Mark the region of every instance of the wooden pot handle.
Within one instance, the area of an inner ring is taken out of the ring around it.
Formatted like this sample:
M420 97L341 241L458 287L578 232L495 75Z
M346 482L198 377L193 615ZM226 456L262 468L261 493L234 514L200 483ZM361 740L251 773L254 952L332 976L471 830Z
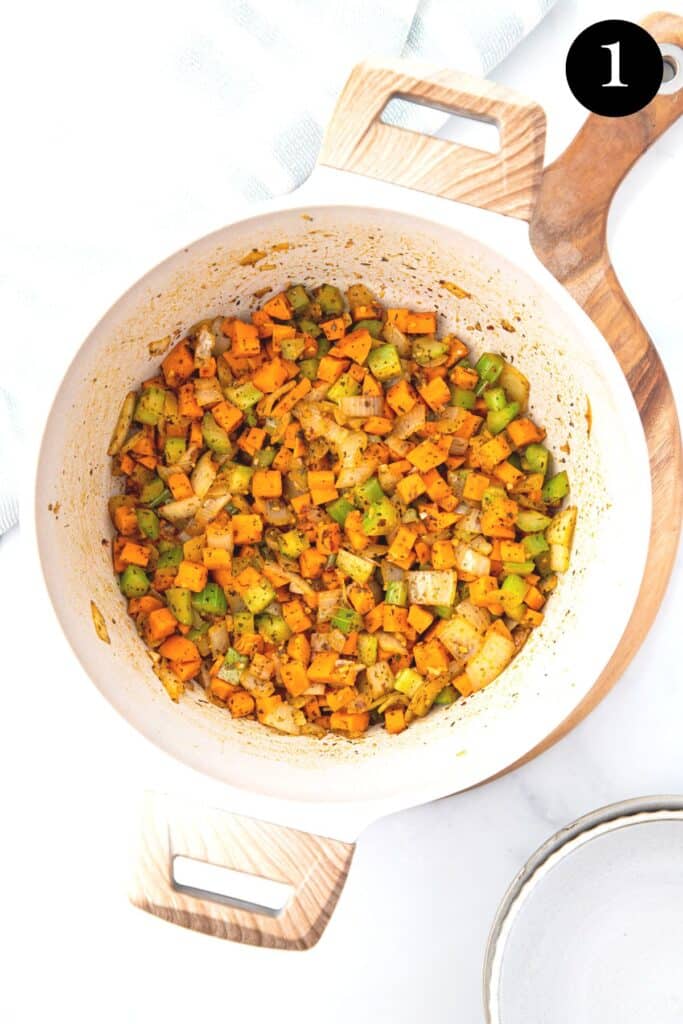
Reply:
M522 219L530 217L542 172L545 138L545 113L539 105L509 89L450 70L440 70L412 61L367 61L354 68L339 99L326 133L319 160L321 164L358 173ZM397 97L498 125L501 149L495 154L384 123L379 118L390 99Z
M346 879L354 851L354 845L246 817L183 802L156 794L145 794L138 850L133 865L129 896L134 905L165 920L199 932L247 944L293 950L309 949L318 941L331 916ZM293 893L279 913L222 895L218 896L179 885L174 876L174 861L178 856L289 885Z

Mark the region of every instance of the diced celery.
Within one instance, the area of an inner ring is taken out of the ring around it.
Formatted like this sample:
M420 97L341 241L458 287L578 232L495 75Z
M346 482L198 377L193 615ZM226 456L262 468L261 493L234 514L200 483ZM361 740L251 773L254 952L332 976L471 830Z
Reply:
M161 549L157 563L157 569L164 569L173 567L177 568L183 559L183 550L182 546L173 544L165 549Z
M548 550L540 553L535 559L535 568L537 573L544 578L550 576L553 571L550 562L550 551Z
M127 598L143 597L149 589L150 583L146 573L141 567L129 564L125 568L121 574L119 582L121 591Z
M157 540L159 536L159 520L153 511L149 509L139 508L136 511L138 526L142 534L152 540Z
M201 613L215 615L225 615L227 611L227 604L225 594L222 587L218 584L214 582L208 582L202 591L192 596L192 606Z
M314 295L316 300L319 304L323 313L329 315L338 315L342 313L344 309L344 301L341 293L339 289L329 284L323 284L315 290Z
M378 502L372 504L366 510L362 521L363 531L369 536L380 536L389 533L398 525L399 517L397 509L388 497L384 497Z
M452 397L451 404L455 406L469 410L474 409L476 402L476 396L474 391L455 387L452 392Z
M442 689L433 702L437 705L449 705L456 701L459 695L453 686L449 684Z
M184 437L169 437L167 436L164 443L164 456L167 464L171 465L178 461L184 454L187 448L187 443Z
M535 558L536 556L549 549L548 543L543 533L538 533L528 534L523 541L526 553L531 558Z
M549 464L550 454L547 448L540 444L531 444L526 448L522 462L523 468L534 473L541 473L544 477L547 472Z
M488 412L486 420L487 426L490 432L495 435L499 433L509 425L518 414L520 409L519 404L515 402L511 402L503 408Z
M365 508L380 501L387 496L381 486L377 477L373 476L363 483L356 486L353 492L353 499L356 504L363 508Z
M387 584L385 592L385 600L386 604L406 607L408 602L408 588L406 580L393 580Z
M342 574L350 576L356 583L367 583L375 571L375 564L368 559L352 553L344 549L340 549L337 554L336 567Z
M337 628L342 632L347 635L353 631L360 629L362 622L362 618L359 613L352 609L347 607L340 607L334 613L330 621L333 628Z
M424 682L423 676L415 670L411 668L404 668L399 671L395 678L394 688L411 698L417 690Z
M204 443L214 452L218 455L223 455L230 454L233 450L233 446L228 434L217 422L211 412L206 412L203 417L201 426Z
M243 412L259 402L264 394L249 381L237 386L226 388L228 400Z
M321 333L321 329L317 323L309 318L302 317L297 320L297 327L300 332L310 335L311 337L318 338Z
M303 338L299 337L284 339L281 344L283 358L291 361L295 361L299 359L303 352L305 347L305 342Z
M272 615L258 615L255 621L255 626L258 633L262 636L270 643L277 645L283 644L292 636L291 631L284 619L280 616Z
M144 389L135 407L134 416L135 421L148 425L156 426L164 412L166 394L163 389L153 386Z
M354 510L354 506L344 497L339 497L326 506L326 510L332 519L340 525L344 526L347 517L350 512Z
M277 454L277 449L272 446L268 446L257 451L253 457L253 466L256 468L267 468L271 466Z
M317 358L307 358L299 363L300 375L311 380L315 380L317 376L320 360Z
M263 579L249 587L243 595L243 600L247 607L252 613L257 614L263 612L276 597L275 591L267 579Z
M566 471L561 471L545 483L542 490L542 494L543 500L550 504L556 504L569 494L569 479Z
M577 517L577 508L574 506L570 506L555 515L552 521L546 530L545 535L550 544L558 544L571 549Z
M303 310L307 308L310 303L309 297L303 285L294 285L287 289L285 293L295 314L300 314Z
M550 525L551 519L542 513L532 509L521 509L518 513L516 519L516 523L520 530L526 533L536 533L544 530Z
M190 626L193 624L192 606L192 593L189 589L181 587L173 587L164 591L168 606L177 620L183 625Z
M140 503L147 505L160 500L166 488L164 482L160 477L156 476L144 485L140 493Z
M309 546L309 542L307 538L298 531L293 529L280 535L278 539L280 550L285 557L294 559L299 557L304 550Z
M484 353L476 363L475 368L479 374L480 378L480 382L476 390L477 395L481 395L487 386L496 383L504 367L504 360L500 355L493 353Z
M317 356L322 357L327 354L328 354L332 346L332 344L326 337L322 336L317 338Z
M367 633L360 633L358 640L358 656L363 665L368 666L374 665L377 661L378 649L378 642L377 637Z
M498 386L485 391L483 395L488 411L499 411L505 408L508 403L504 390Z
M509 573L505 578L500 588L501 595L506 600L513 603L522 603L528 590L528 585L522 577L513 573Z
M233 627L235 635L240 635L254 633L254 617L252 613L248 611L238 611L233 614Z
M251 479L255 471L254 468L235 463L229 466L225 474L226 484L231 493L237 495L248 494L250 491Z
M367 364L371 372L378 380L383 381L388 380L400 374L402 369L398 352L394 345L388 344L384 344L371 350L367 359Z
M529 560L530 561L518 562L520 563L514 562L503 561L503 568L506 573L517 574L523 576L533 572L535 567L534 562Z
M450 620L453 616L453 607L449 605L437 605L433 606L433 610L438 617L445 620Z
M364 319L357 321L354 325L354 330L364 329L368 331L373 338L377 339L381 337L383 326L382 321L377 319Z
M412 343L412 358L421 366L435 366L443 363L446 359L450 350L449 345L445 340L441 340L429 335L414 337Z
M360 391L360 383L348 373L343 373L328 390L326 396L326 400L339 403L342 398L357 395Z

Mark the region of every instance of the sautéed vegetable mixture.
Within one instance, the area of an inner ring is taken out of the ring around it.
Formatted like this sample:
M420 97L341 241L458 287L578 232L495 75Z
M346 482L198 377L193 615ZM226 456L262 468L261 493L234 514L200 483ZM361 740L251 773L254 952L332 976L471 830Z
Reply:
M383 307L364 285L354 283L346 293L324 283L311 291L297 284L270 298L246 320L228 317L200 323L164 357L159 373L125 398L109 449L115 476L123 479L125 491L110 498L114 569L131 614L169 696L177 701L191 680L234 717L249 717L284 733L322 735L329 730L357 738L375 722L398 734L436 705L448 705L486 686L502 672L543 618L543 607L569 562L577 509L561 506L570 489L566 471L553 474L543 428L528 416L529 381L496 351L474 358L458 336L439 333L436 313Z

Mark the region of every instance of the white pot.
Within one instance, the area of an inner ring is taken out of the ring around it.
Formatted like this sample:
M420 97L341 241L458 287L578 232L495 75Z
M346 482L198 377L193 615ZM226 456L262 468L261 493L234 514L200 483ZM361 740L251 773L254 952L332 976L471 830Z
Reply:
M280 820L288 818L285 801L312 802L306 821L324 835L350 837L372 817L463 790L505 769L547 737L582 702L612 655L632 611L644 570L650 524L650 480L644 435L631 393L611 349L589 319L534 257L523 221L321 166L297 194L262 205L258 214L230 225L180 251L142 278L110 309L83 344L60 386L46 427L37 478L37 534L45 578L62 627L90 678L116 709L139 731L181 761L246 793L241 809L251 807L248 794L262 794L277 801ZM531 380L531 414L548 429L548 445L567 468L579 514L571 566L548 603L545 620L504 674L484 691L421 719L398 737L378 728L356 743L330 734L321 740L280 735L252 721L235 720L191 688L178 706L170 702L153 671L112 572L107 498L113 488L106 448L124 393L150 375L158 364L148 346L168 334L177 340L200 318L249 311L257 288L279 289L289 280L310 285L327 280L342 287L361 279L389 305L439 310L441 324L462 334L477 354L491 348L505 351ZM238 263L251 248L266 249L287 242L255 268ZM111 644L102 643L92 626L91 600L105 617ZM473 297L460 300L439 286L441 278L455 282ZM516 325L514 334L500 328L502 318ZM462 93L469 80L451 75ZM592 429L588 431L587 405L592 409ZM58 501L58 518L47 510Z

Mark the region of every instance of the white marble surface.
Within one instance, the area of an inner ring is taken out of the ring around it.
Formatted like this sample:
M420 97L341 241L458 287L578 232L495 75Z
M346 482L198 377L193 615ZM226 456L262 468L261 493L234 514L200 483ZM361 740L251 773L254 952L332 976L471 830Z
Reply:
M132 803L145 786L181 787L185 773L119 720L83 676L53 620L17 532L0 542L3 702L0 729L5 815L0 857L3 879L3 924L11 959L0 994L0 1016L9 1022L54 1019L108 1023L237 1018L340 1022L355 1019L479 1023L481 964L488 928L506 886L531 851L558 827L594 807L625 797L683 791L683 674L678 646L683 603L681 560L656 625L620 684L584 724L535 762L489 786L382 820L362 834L347 886L324 938L310 954L291 954L241 947L177 930L129 908L124 893ZM201 147L215 124L216 107L196 96L184 108L167 104L165 86L174 80L161 7L123 3L105 24L103 8L69 0L55 8L16 5L12 16L27 48L14 44L0 59L12 145L0 171L6 249L2 269L4 382L18 379L30 347L40 347L41 365L28 365L34 402L27 405L28 437L70 354L102 310L149 265L186 241L231 218L220 200L220 161L230 157L229 117L209 168L196 173ZM632 172L615 201L609 234L616 268L653 337L675 384L683 375L683 293L680 287L680 181L683 123L679 123ZM590 0L560 0L549 18L494 77L542 100L549 116L548 157L557 156L584 118L564 82L564 56L570 40L597 15ZM640 17L643 4L622 0L600 4L600 16ZM197 8L168 5L175 18L192 17Z

